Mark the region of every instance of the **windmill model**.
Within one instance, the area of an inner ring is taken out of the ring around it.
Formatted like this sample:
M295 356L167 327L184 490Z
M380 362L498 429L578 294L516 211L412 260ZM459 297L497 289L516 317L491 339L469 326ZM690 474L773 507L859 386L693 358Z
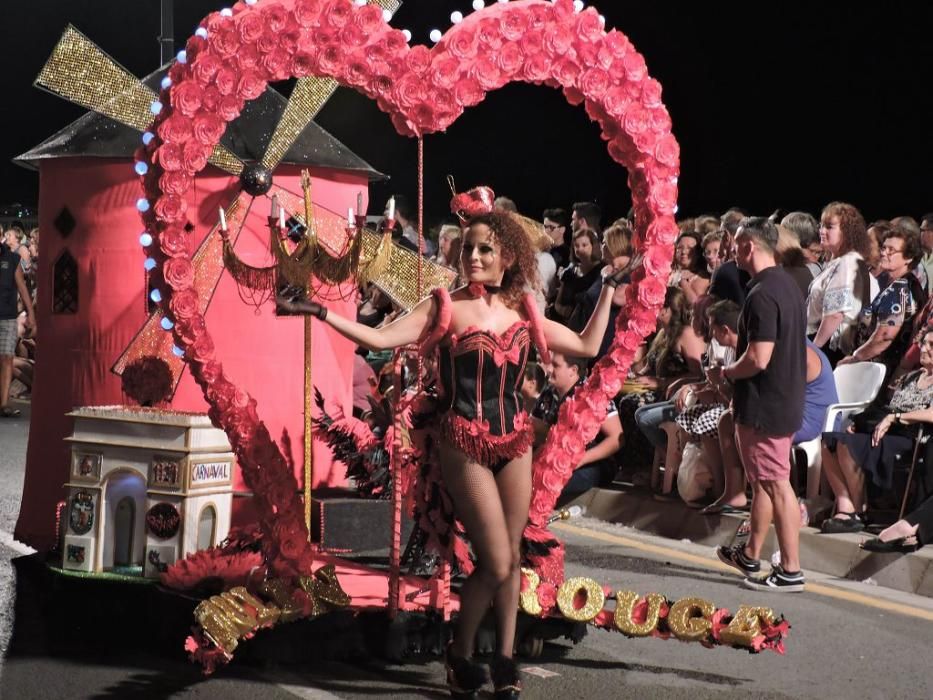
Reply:
M222 144L218 144L207 162L237 178L237 188L192 257L201 315L206 313L225 266L236 282L243 300L258 307L274 296L278 284L325 300L327 294L340 294L339 285L353 278L361 282L372 282L400 307L409 309L434 288L451 284L454 273L391 241L394 210L388 212L386 228L381 234L365 228L361 193L357 199L357 211L348 220L323 206L312 202L309 177L304 172L302 197L274 183L274 171L287 152L335 91L339 84L330 78L307 77L298 79L260 161L248 163ZM151 136L147 131L155 115L152 104L158 102L157 94L116 62L79 31L69 25L35 82L37 86L140 131L144 144ZM185 365L166 330L161 312L156 308L111 369L120 376L129 365L144 357L157 357L168 363L176 389ZM237 257L235 247L247 215L258 198L270 199L271 246L275 265L254 267ZM310 518L311 458L311 407L313 403L310 360L311 334L309 318L305 322L305 479L306 513ZM285 228L289 220L304 230L292 248ZM391 15L401 6L399 0L372 0Z

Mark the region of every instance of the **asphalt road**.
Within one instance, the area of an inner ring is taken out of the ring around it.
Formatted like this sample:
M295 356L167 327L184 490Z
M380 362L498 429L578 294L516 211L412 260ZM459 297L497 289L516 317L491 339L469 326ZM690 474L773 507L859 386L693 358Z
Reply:
M673 599L695 594L734 610L742 603L766 605L785 615L793 626L784 657L771 652L754 655L726 647L707 649L698 645L654 639L630 640L621 635L593 629L578 646L564 640L547 644L541 657L524 661L526 698L859 698L933 698L933 674L930 670L929 649L933 641L933 600L868 585L810 576L805 594L761 594L738 587L739 578L717 562L710 548L645 536L623 527L585 519L554 527L567 544L567 575L589 576L613 588L662 593ZM264 664L237 660L205 679L196 667L175 656L128 652L118 638L102 653L75 648L50 654L40 646L14 648L6 653L0 678L0 697L14 700L40 698L273 698L447 698L440 661L420 660L402 665L385 663L373 658L295 666ZM3 532L11 532L21 480L26 423L0 422L0 520ZM11 548L0 549L1 644L8 638L12 613L10 564ZM309 638L301 643L327 646L327 638ZM128 621L127 634L145 633ZM16 620L17 625L31 625L29 618ZM188 630L179 629L179 645Z

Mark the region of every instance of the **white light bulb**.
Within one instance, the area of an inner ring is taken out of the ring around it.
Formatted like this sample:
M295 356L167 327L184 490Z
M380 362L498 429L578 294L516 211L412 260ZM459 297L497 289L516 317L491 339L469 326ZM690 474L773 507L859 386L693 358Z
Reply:
M155 101L150 104L150 112L154 115L158 115L162 111L163 107L162 103L158 101Z
M145 212L149 210L150 204L147 199L143 198L138 198L136 205L137 209L141 212Z
M195 35L201 38L206 39L208 36L208 31L205 27L200 27L195 31Z
M393 15L391 11L387 9L383 10L383 17L384 21L388 23L389 22L391 21Z
M162 79L161 84L161 88L164 89L168 89L172 84L171 78L167 76L166 76Z
M412 35L411 31L407 29L403 29L402 32L405 37L406 41L406 42L410 42L412 38Z
M599 15L599 18L601 25L605 26L606 22L606 19L604 15Z
M463 14L459 11L455 11L450 14L450 19L453 24L459 24L463 19Z
M435 43L439 42L443 36L441 31L438 29L432 29L429 34L429 37L432 42Z
M162 298L160 291L157 289L153 289L150 293L150 299L154 302L158 303L161 302Z
M510 1L508 0L499 0L497 1L501 4L504 4Z
M145 175L148 171L148 165L142 161L136 162L134 169L136 173L141 176Z
M142 141L144 145L148 145L153 140L154 134L150 132L145 132L142 136Z
M184 355L184 350L177 346L173 346L172 350L174 355L178 357L183 357Z
M171 330L174 325L172 321L168 317L163 317L160 322L161 327L165 330Z
M574 11L578 13L582 11L584 8L584 4L583 0L574 0L573 7L574 5Z
M145 232L140 235L139 242L143 247L147 247L151 245L153 241L152 236L147 232Z
M484 0L473 0L472 6L475 11L481 11L485 6Z
M177 59L179 63L186 64L187 62L187 52L184 50L180 50L177 55Z
M226 17L231 17L233 13L232 9L228 8L225 8L220 11L221 16Z
M154 258L147 258L144 263L144 268L146 271L150 271L154 269L157 264Z
M367 2L367 0L354 0L354 4L357 6L364 6Z

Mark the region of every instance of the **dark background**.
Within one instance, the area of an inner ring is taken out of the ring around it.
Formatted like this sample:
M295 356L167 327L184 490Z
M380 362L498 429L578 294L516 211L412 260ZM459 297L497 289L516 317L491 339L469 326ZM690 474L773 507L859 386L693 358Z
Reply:
M598 0L595 6L645 54L651 74L660 80L682 151L680 216L721 211L733 205L765 215L776 208L817 210L831 200L842 199L860 206L868 219L908 214L916 217L933 209L933 138L933 5L924 2L842 3L625 2ZM461 189L483 182L514 198L524 212L537 217L545 206L569 206L573 200L596 199L614 218L629 207L625 170L612 162L582 107L570 107L559 92L543 87L512 85L492 94L443 134L426 137L426 195L429 212L443 216L449 196L444 176L453 172ZM4 61L0 110L4 132L0 162L0 203L37 201L38 176L9 162L82 114L80 109L31 85L66 24L71 22L135 75L143 76L159 66L159 0L3 0L0 21ZM416 186L416 141L396 136L386 115L358 94L341 89L318 117L318 122L378 169L392 176L391 184L373 186L373 201L381 201L391 190L413 194ZM430 28L449 28L451 10L471 11L471 0L406 0L392 25L413 31L413 43L427 43ZM214 0L175 0L175 35L178 49L205 15L228 4Z

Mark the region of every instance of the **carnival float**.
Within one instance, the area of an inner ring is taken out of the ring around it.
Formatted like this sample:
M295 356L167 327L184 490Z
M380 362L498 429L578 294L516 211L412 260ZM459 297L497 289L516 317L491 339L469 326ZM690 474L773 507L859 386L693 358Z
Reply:
M66 157L49 142L21 159L41 164L40 226L86 229L80 240L43 235L43 258L57 261L40 279L44 341L35 395L20 538L43 548L61 546L56 575L133 585L114 569L119 558L159 583L157 605L193 617L194 629L176 628L178 643L208 672L231 660L236 650L299 624L335 617L390 629L400 621L432 631L438 643L413 645L439 651L447 624L457 612L457 576L471 571L471 556L436 466L424 458L424 406L430 379L416 347L397 352L393 360L397 388L379 429L348 416L352 345L312 319L277 315L273 297L285 289L354 314L358 284L369 280L404 310L451 282L453 274L392 243L394 212L390 202L381 225L369 228L367 182L381 176L313 123L314 114L338 85L358 90L389 116L399 136L418 140L418 195L423 193L425 151L432 133L442 132L492 91L516 81L558 90L599 125L610 156L628 171L639 254L612 347L562 409L533 465L533 499L523 540L521 641L534 654L544 637L566 634L578 640L583 623L633 637L658 637L781 652L789 624L769 609L741 605L735 614L695 596L674 601L657 592L611 591L589 577L564 578L563 546L550 530L555 502L625 379L636 350L654 329L674 251L679 149L658 81L649 76L645 59L622 32L608 28L596 9L569 0L480 3L428 48L390 25L395 0L246 0L206 17L167 70L139 82L72 27L67 30L36 83L97 112L72 131L85 148ZM315 491L344 483L347 468L369 494L392 505L383 511L390 555L384 565L360 562L311 538ZM404 572L402 529L407 516L414 526L408 549L433 556L433 565L421 575ZM204 525L204 487L227 498L232 525ZM112 146L132 128L140 139L129 160L118 146L95 154L102 142ZM111 528L88 540L94 521L132 522L132 537ZM139 483L130 502L109 480L130 472ZM270 93L270 83L296 79L289 101ZM248 125L259 121L272 136L257 144ZM68 306L68 288L81 296L70 316L49 301ZM200 431L211 436L202 444L188 435Z

